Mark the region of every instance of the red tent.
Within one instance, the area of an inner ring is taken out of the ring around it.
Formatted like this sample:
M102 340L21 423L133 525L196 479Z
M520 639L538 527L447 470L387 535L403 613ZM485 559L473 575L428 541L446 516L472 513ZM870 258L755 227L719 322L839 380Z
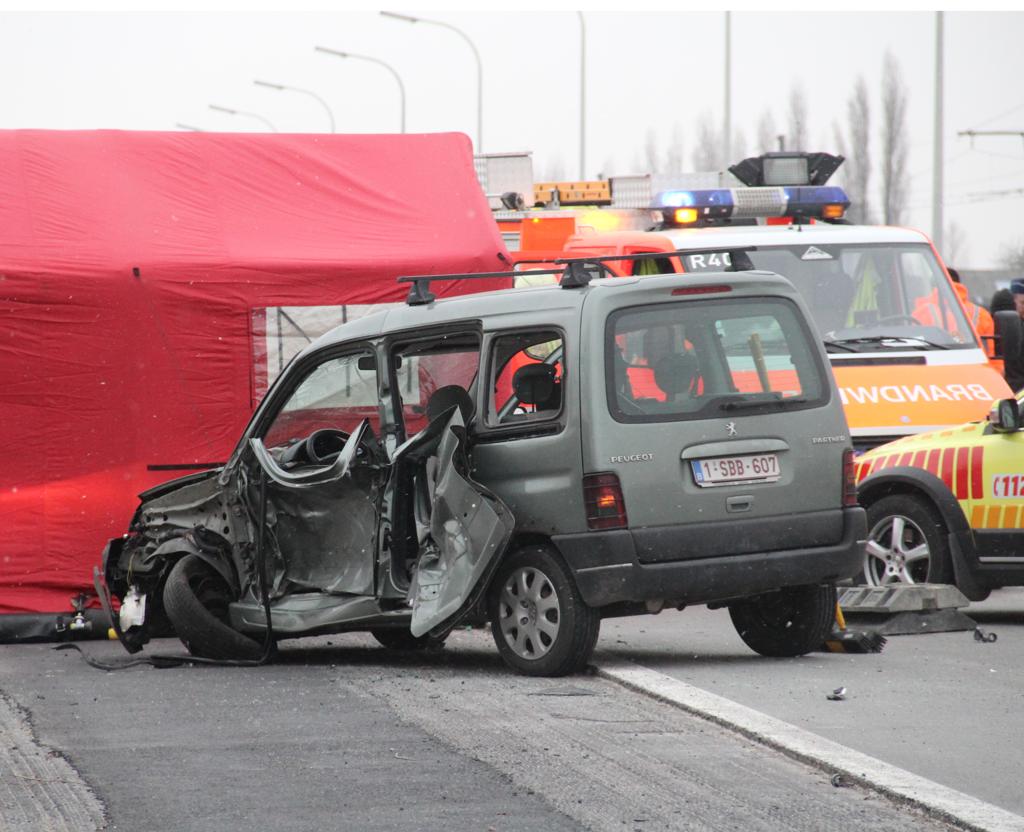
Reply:
M179 133L0 131L0 434L4 456L0 468L0 614L53 613L70 610L69 597L91 588L91 571L106 540L125 531L140 489L225 459L268 382L311 337L378 304L401 302L407 290L394 282L399 274L497 271L506 252L475 176L470 143L462 134L357 136ZM489 281L435 285L439 294L482 290Z

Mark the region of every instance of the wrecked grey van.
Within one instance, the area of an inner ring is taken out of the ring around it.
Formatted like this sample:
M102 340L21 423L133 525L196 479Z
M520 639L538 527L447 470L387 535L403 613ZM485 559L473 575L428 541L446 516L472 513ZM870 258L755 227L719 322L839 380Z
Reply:
M439 642L475 609L485 608L500 655L517 671L538 675L571 674L587 664L604 617L652 613L693 604L727 606L742 640L764 656L800 655L821 645L834 622L835 582L858 572L866 534L864 512L856 503L851 444L838 393L799 296L784 278L761 272L594 279L582 268L560 284L435 300L422 280L410 294L410 303L339 326L299 354L270 389L224 468L167 483L144 493L127 534L106 546L100 594L121 600L115 627L131 652L170 627L198 657L258 659L277 639L366 630L387 648L412 649Z

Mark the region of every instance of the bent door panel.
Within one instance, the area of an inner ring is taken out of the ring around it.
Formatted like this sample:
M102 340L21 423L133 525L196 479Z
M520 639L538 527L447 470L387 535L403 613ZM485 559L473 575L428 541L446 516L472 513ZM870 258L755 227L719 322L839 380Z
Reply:
M380 475L370 464L369 454L364 450L361 459L358 454L361 446L373 437L365 419L350 436L334 462L323 465L300 466L292 470L283 469L257 438L249 440L256 458L270 480L267 485L267 523L282 559L283 573L275 575L274 586L280 586L284 580L299 588L367 595L373 595L373 569L377 523L377 497Z
M268 544L280 554L272 579L276 591L306 590L364 595L375 595L374 571L379 513L379 495L384 472L379 465L381 457L371 425L380 423L376 365L370 347L359 347L346 354L327 353L307 370L260 432L250 443L254 456L266 474Z
M428 517L423 517L429 530L421 544L410 592L413 609L411 631L414 636L420 636L444 624L466 607L506 547L514 526L512 514L500 500L465 475L469 469L465 446L465 428L460 411L456 408L436 418L447 423L437 439L432 456L424 461L416 475L428 479L417 493L429 495Z

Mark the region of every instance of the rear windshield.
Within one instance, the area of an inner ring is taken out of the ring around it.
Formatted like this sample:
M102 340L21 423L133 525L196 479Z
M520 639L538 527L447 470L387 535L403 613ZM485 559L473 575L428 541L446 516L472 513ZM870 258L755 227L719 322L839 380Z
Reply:
M609 409L616 420L624 422L655 422L800 409L822 404L830 394L825 370L814 348L811 334L796 306L786 299L749 297L740 299L691 301L622 309L609 317L606 336L606 369Z

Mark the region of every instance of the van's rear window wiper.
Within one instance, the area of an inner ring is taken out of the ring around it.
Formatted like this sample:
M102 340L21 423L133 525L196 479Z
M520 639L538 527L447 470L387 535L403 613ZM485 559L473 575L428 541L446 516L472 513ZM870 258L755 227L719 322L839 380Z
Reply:
M826 351L834 351L836 350L848 352L858 352L854 347L849 346L841 341L823 339L823 343L826 347Z
M767 405L774 405L796 403L804 403L808 400L804 397L784 397L779 393L746 394L740 398L728 400L719 405L720 409L727 411L755 408Z

